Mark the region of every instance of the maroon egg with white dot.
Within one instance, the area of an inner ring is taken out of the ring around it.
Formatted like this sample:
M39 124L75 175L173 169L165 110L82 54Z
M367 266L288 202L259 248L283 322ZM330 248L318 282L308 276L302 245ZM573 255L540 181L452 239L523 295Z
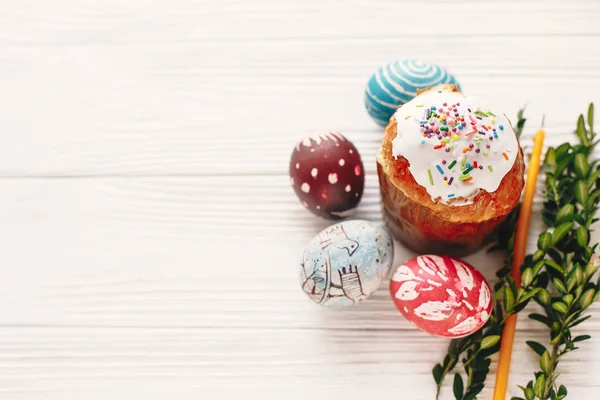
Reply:
M355 146L340 133L327 133L321 135L303 138L295 147L291 157L289 170L292 185L301 203L310 211L318 216L329 219L340 219L351 215L359 203L363 193L364 185L364 170L360 155Z

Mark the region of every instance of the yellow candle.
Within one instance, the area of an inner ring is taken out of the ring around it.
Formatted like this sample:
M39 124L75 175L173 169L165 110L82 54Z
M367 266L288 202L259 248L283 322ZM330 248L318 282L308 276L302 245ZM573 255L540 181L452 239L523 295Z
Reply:
M518 288L521 286L521 279L520 268L524 262L531 214L532 205L534 200L537 177L539 172L543 143L545 134L543 130L543 121L542 123L542 129L537 132L534 138L534 146L529 165L523 201L518 221L514 247L512 269L511 275L515 281ZM502 336L493 400L505 400L510 369L512 351L516 328L517 316L514 314L507 317Z

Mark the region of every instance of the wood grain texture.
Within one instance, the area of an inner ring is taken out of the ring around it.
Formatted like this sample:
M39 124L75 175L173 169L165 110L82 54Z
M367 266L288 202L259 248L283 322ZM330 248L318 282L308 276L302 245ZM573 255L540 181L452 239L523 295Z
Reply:
M525 102L530 121L522 141L525 149L545 112L548 146L571 140L577 116L592 101L600 102L600 7L596 0L430 1L226 1L178 0L170 3L147 0L5 0L0 8L0 257L0 399L176 399L260 397L270 399L356 399L389 396L408 400L433 399L434 388L429 370L443 355L448 341L423 335L401 318L391 302L385 285L361 306L335 313L312 304L299 289L297 266L304 243L330 223L305 212L288 185L287 166L293 145L304 134L333 130L345 133L360 150L366 168L366 189L356 217L382 223L374 159L382 132L363 111L363 88L370 74L381 64L402 56L442 63L458 77L466 92L494 98L511 118ZM591 399L600 387L597 380L600 320L595 316L580 328L595 336L561 365L561 380L569 383L570 399ZM529 380L536 361L523 342L530 339L547 341L547 331L522 315L519 321L510 394L518 395L517 385ZM482 252L466 257L491 281L504 256ZM396 243L396 264L414 255ZM529 249L543 225L536 213ZM453 16L470 16L468 23L452 23ZM448 387L443 399L452 398Z

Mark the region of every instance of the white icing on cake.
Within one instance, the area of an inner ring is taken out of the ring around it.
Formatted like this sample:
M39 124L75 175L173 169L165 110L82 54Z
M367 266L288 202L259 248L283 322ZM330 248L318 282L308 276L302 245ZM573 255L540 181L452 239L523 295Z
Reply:
M426 189L433 200L456 206L471 204L475 195L481 190L491 193L496 191L505 175L512 169L519 151L519 145L508 118L485 100L455 92L429 91L418 96L398 109L395 115L397 126L397 136L392 143L392 153L394 157L403 156L410 162L409 170L417 182Z

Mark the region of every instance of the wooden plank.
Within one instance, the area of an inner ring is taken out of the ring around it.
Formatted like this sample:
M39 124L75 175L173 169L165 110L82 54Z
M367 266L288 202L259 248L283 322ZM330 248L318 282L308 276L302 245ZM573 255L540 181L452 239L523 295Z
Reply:
M15 327L0 329L0 396L13 399L28 399L42 397L48 399L77 399L79 395L91 399L101 399L126 393L156 399L175 394L180 398L211 395L221 398L240 397L249 390L269 398L329 398L343 392L352 399L358 394L366 394L376 386L378 394L411 393L411 399L432 400L434 391L430 370L443 352L447 342L440 339L432 339L417 331L409 332L369 330L337 330L333 331L286 329L186 329L171 327L156 329L127 328ZM586 394L598 390L598 382L582 372L600 367L599 362L592 351L580 351L578 359L566 357L561 363L562 369L561 380L569 383L573 398L586 398ZM522 382L530 379L531 369L536 362L530 351L520 340L515 349L519 361L514 366L513 382ZM587 348L596 348L600 343L597 338L585 344ZM451 399L451 388L446 386L442 399ZM536 337L531 331L521 336ZM489 389L482 394L486 398L491 393Z
M382 132L366 114L362 101L362 92L366 79L377 63L361 61L371 45L364 41L340 51L334 43L314 47L315 62L302 64L295 48L282 51L282 61L273 63L273 47L263 45L250 51L248 57L223 49L211 50L213 62L205 62L204 47L111 47L21 48L8 50L5 60L0 60L0 104L0 131L4 140L0 150L0 176L206 175L227 174L286 174L289 155L296 141L303 135L331 130L343 132L356 143L366 163L372 165ZM512 119L520 105L527 103L530 122L526 133L533 133L545 112L549 143L559 143L570 137L576 118L600 92L600 75L596 66L600 58L600 50L585 51L580 43L574 52L565 49L561 68L547 69L548 56L535 57L532 68L517 67L517 59L496 60L492 69L484 68L491 55L476 52L470 58L448 54L439 58L440 62L453 68L462 81L466 92L494 98ZM553 38L524 43L512 38L522 58L537 43L547 50L556 47ZM405 55L421 45L406 43ZM247 59L255 64L250 73L244 73ZM582 53L589 54L593 62L575 67L586 58ZM572 48L567 39L562 39L562 49ZM490 71L491 75L475 74L478 70ZM268 57L263 62L256 59L262 55ZM583 39L589 47L594 41ZM343 62L334 61L338 54Z
M6 266L0 285L0 324L38 324L88 326L161 326L222 327L341 328L351 320L354 327L411 330L395 311L385 288L364 305L348 312L318 311L299 289L298 265L304 245L319 231L330 223L306 212L283 182L272 177L204 178L53 179L0 181L0 262ZM466 258L491 280L503 261L501 253L487 254L484 250ZM376 187L371 186L358 216L381 224ZM395 260L396 265L414 255L397 244ZM534 250L542 221L536 216L529 248ZM586 326L600 328L599 322L593 321Z
M232 40L254 41L258 40L285 41L296 39L316 40L325 37L344 38L353 37L396 37L400 34L417 38L471 34L483 37L551 36L580 34L599 35L600 29L597 23L600 13L593 0L561 1L513 1L432 1L424 2L400 1L393 2L352 0L341 3L334 0L293 2L255 1L251 5L241 0L213 2L209 1L181 0L175 3L161 4L148 0L131 0L125 3L117 1L103 2L62 0L58 3L36 2L23 2L12 0L6 4L0 26L0 41L9 44L59 45L86 44L102 41L113 43L155 43L181 41L203 41L215 44Z
M429 369L443 354L447 341L426 336L407 323L394 308L385 285L368 301L356 308L337 312L315 306L301 293L297 279L297 263L304 243L328 222L312 217L301 209L290 190L284 190L285 177L153 178L39 179L0 181L0 253L5 277L0 282L0 393L12 399L39 397L66 399L89 394L91 399L129 392L157 399L182 388L181 398L202 392L238 397L252 389L268 397L292 391L300 398L328 393L366 393L374 386L391 393L403 386L418 383L413 399L430 398L433 389ZM598 387L584 372L597 368L597 360L591 357L599 342L586 343L590 351L563 363L563 377L582 395ZM535 360L520 340L513 381L521 383L527 379ZM502 261L500 253L490 257L482 252L467 258L491 280ZM523 338L543 340L547 333L540 325L522 318L518 329ZM360 212L378 223L377 202ZM600 332L600 320L592 319L586 323L586 332ZM396 264L413 255L397 245ZM376 186L367 186L368 198L376 199ZM351 378L353 383L342 387L336 382ZM321 376L327 379L306 386ZM541 228L539 218L533 228Z

